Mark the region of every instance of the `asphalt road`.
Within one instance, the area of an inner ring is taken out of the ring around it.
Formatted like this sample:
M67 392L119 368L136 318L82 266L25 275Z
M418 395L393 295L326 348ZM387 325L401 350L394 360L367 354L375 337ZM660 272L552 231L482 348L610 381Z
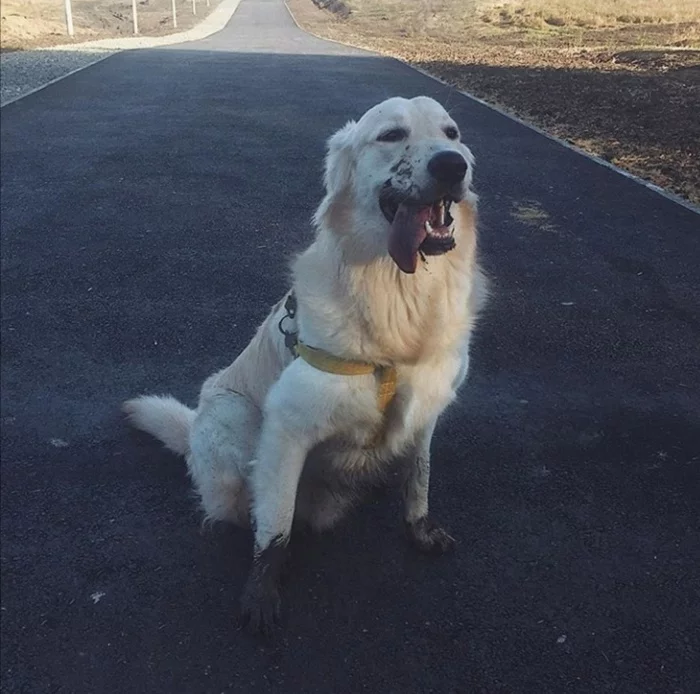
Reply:
M119 54L2 109L2 691L81 693L351 692L696 694L700 689L700 289L700 216L391 60L321 42L298 31L279 0L244 0L225 31L193 45ZM333 130L387 96L431 94L449 106L476 155L483 261L494 280L494 294L474 348L473 370L460 402L445 416L435 437L432 509L461 542L457 554L436 560L416 556L403 541L396 495L378 495L334 534L298 547L285 593L284 633L277 645L264 646L236 628L237 602L250 562L250 536L228 527L203 532L181 461L123 425L118 403L138 392L172 392L192 403L205 376L230 361L286 287L286 260L312 238L308 219L319 198L323 141Z

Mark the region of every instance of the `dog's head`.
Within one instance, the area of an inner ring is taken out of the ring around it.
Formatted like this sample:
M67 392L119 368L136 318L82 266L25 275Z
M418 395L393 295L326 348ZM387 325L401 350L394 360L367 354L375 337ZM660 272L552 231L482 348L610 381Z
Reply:
M378 255L388 253L403 272L412 273L416 268L418 255L441 255L455 248L454 204L469 198L474 158L469 149L461 142L458 126L440 104L426 96L412 99L392 98L372 108L357 122L351 121L329 139L325 174L326 196L316 216L317 223L326 223L336 233L353 235L353 248L361 247L364 254ZM342 211L334 217L343 221L334 223L333 209Z

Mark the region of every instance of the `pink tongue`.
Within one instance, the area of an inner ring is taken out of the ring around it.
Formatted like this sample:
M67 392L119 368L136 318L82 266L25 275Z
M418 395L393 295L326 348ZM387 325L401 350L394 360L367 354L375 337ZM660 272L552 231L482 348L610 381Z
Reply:
M417 266L418 250L427 235L425 228L425 223L428 219L430 214L430 207L417 208L405 204L400 204L392 224L388 244L388 250L390 255L399 268L405 273L413 274Z

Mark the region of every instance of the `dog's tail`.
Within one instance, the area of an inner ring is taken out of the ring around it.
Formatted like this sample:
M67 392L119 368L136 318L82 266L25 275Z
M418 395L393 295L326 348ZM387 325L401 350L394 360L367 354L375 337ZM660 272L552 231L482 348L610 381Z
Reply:
M128 416L129 420L135 427L148 433L162 441L168 449L180 455L185 456L189 453L189 433L195 417L195 411L187 407L171 396L141 396L127 401L123 404L122 409Z

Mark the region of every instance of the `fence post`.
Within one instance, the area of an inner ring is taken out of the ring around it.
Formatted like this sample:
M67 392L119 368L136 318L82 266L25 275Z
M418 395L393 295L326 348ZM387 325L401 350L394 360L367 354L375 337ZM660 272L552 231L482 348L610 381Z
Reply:
M137 0L132 0L132 5L133 27L133 31L136 36L139 32L138 28L137 5Z
M196 7L196 0L192 0L192 9L193 15L195 15L197 14Z
M65 16L67 32L70 37L74 37L74 31L72 13L71 0L64 0Z
M173 27L177 29L177 17L176 4L176 0L171 0L172 15L173 23Z

